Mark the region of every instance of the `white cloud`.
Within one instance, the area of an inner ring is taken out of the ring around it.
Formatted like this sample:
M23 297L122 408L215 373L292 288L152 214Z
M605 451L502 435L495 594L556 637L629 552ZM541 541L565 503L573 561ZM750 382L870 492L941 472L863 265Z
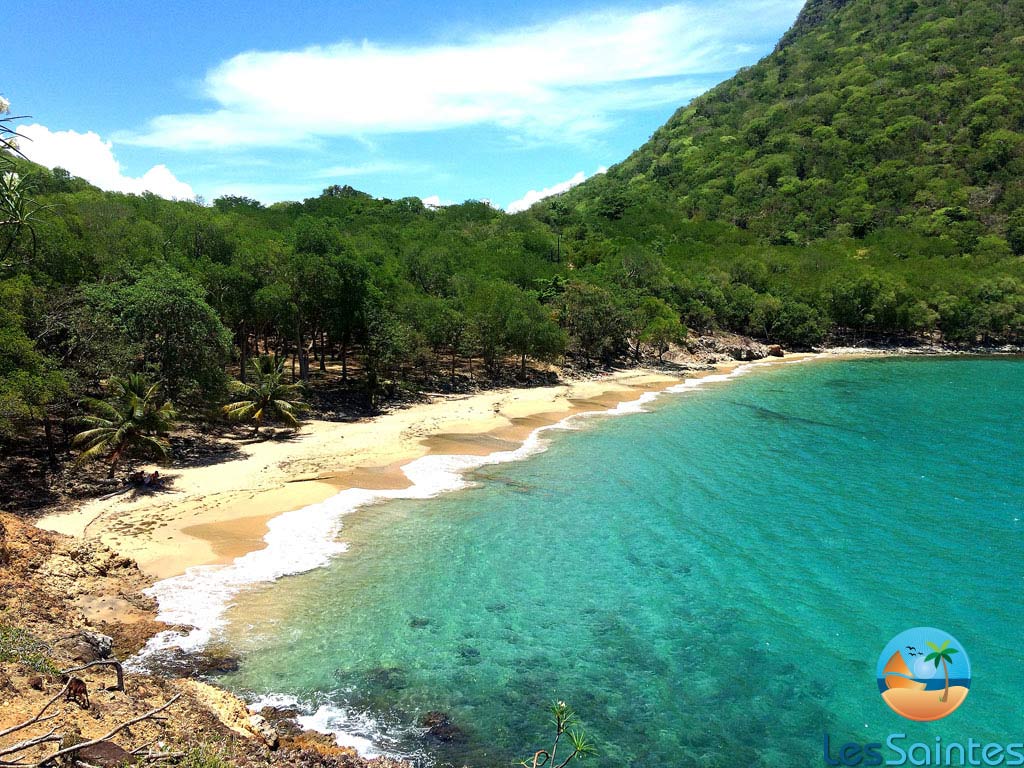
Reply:
M442 200L439 195L436 194L421 198L422 201L425 207L433 209L437 209L454 204L453 201L447 200Z
M79 133L75 131L52 131L38 124L18 128L26 140L20 142L19 149L31 160L48 168L61 167L105 190L140 194L147 191L169 199L191 199L196 196L190 185L177 179L163 163L153 166L143 176L135 178L123 174L119 163L114 155L111 142L102 140L100 136L93 132Z
M454 43L395 46L348 42L293 51L245 52L226 60L207 73L202 93L216 105L210 112L159 116L140 134L121 138L143 145L180 149L258 145L303 145L319 137L344 136L360 138L380 134L431 131L476 125L496 125L523 134L568 140L608 129L618 112L684 102L708 86L711 76L746 65L753 44L764 44L765 29L782 31L802 5L800 0L730 0L698 6L682 2L642 12L618 10L569 16L542 26L472 37Z
M551 196L563 193L584 182L587 178L583 171L579 171L571 178L540 190L530 190L521 198L510 203L506 208L507 213L516 213L526 210L538 201ZM594 175L605 173L608 168L602 167L596 171Z
M373 161L357 165L338 165L323 169L315 174L317 178L342 178L354 176L394 173L411 173L426 172L430 170L430 166L422 163L408 163L385 161Z

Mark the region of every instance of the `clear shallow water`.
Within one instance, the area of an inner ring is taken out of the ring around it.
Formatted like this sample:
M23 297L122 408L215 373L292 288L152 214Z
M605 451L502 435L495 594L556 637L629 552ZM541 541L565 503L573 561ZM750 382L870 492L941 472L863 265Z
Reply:
M602 752L593 765L791 766L820 764L823 732L835 742L882 740L895 729L919 740L1021 740L1020 693L1024 689L1022 536L1024 532L1024 438L1019 429L1024 403L1024 360L912 359L816 362L772 368L682 395L662 397L645 414L588 420L577 432L552 433L549 450L523 461L484 468L473 475L478 486L430 500L392 501L347 516L342 533L351 548L325 568L241 595L232 610L226 640L244 655L241 670L221 681L249 695L287 694L318 711L311 723L353 732L388 750L460 765L508 765L543 744L546 705L556 697L573 704ZM915 725L894 715L878 696L873 669L879 653L893 635L912 626L936 626L955 634L969 652L975 678L967 702L945 722ZM467 734L463 743L423 746L411 724L430 709L444 710Z

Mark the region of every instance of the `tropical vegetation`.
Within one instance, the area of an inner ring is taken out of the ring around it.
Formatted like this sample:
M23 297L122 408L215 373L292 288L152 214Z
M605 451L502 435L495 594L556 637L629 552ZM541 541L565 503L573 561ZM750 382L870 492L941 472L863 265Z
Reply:
M83 405L93 413L80 418L80 422L88 428L75 435L71 443L80 449L79 462L102 459L109 463L108 477L113 477L118 464L126 455L139 454L165 459L169 453L169 444L165 436L173 429L175 417L173 405L164 397L160 384L150 382L144 375L135 373L122 378L114 377L108 383L110 393L108 399L85 398Z
M417 393L539 378L552 361L590 367L663 356L675 345L703 334L727 330L797 349L823 344L925 339L960 345L1020 344L1024 339L1024 46L1024 6L980 0L812 0L772 54L685 106L624 162L569 192L511 216L475 200L436 209L415 198L377 199L340 183L307 200L266 205L240 195L194 202L103 192L59 168L48 170L17 156L16 120L0 116L0 439L11 454L36 456L54 469L67 454L81 417L129 372L151 375L187 423L234 415L255 425L269 414L253 391L232 395L232 377L257 390L268 384L249 362L269 355L280 362L275 388L302 382L313 409L334 414L366 413ZM296 403L273 395L262 402Z

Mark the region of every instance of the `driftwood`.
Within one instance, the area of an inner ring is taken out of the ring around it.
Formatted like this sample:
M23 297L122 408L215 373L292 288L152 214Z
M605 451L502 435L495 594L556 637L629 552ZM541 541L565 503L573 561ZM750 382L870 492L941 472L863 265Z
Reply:
M0 738L24 729L32 725L52 719L55 715L51 715L43 717L44 713L62 696L66 695L70 684L69 680L62 689L47 702L35 716L19 724L10 727L0 732ZM10 753L0 749L0 756Z
M105 742L123 730L145 720L163 720L158 715L176 702L183 695L178 693L162 705L118 725L102 737L72 745L54 752L34 763L29 763L17 760L13 762L2 759L8 755L12 755L51 742L58 742L64 740L55 727L42 735L30 738L9 746L0 748L0 766L22 766L26 768L49 768L55 765L59 759L68 755L72 755L80 750ZM12 734L36 724L52 720L57 714L45 715L46 711L60 698L70 694L72 683L76 678L70 678L60 692L50 699L36 715L23 722L0 731L0 737ZM144 752L152 742L130 752L143 762L155 763L162 760L180 756L179 753Z
M57 751L38 762L34 764L34 768L44 768L52 764L59 758L77 751L83 748L108 740L121 731L139 722L152 718L172 705L182 696L178 693L162 705L126 722L119 725L103 736L93 740L80 743Z

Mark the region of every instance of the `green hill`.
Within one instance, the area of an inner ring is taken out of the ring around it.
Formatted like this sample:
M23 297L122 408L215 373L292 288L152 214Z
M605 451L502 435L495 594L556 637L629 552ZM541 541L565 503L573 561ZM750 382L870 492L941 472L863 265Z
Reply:
M682 217L728 222L775 243L802 243L826 237L862 237L884 227L901 227L922 235L953 239L960 250L974 250L981 236L1003 237L1018 256L1024 247L1024 4L989 0L811 0L772 54L679 110L650 140L598 183L578 190L571 198L612 211L656 202Z

